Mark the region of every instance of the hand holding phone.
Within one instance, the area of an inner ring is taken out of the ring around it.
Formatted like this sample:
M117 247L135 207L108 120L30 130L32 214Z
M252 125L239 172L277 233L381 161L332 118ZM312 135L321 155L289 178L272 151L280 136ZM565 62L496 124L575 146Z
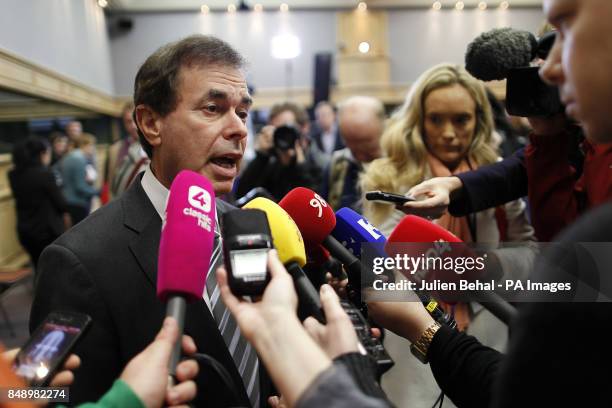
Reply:
M372 201L380 201L388 203L392 203L398 205L402 205L407 202L416 200L411 197L388 192L378 191L371 191L367 192L365 196L367 200Z
M16 374L24 377L31 386L44 386L48 385L69 355L79 339L89 326L92 320L89 316L80 313L52 312L34 332L30 338L17 354L13 367Z

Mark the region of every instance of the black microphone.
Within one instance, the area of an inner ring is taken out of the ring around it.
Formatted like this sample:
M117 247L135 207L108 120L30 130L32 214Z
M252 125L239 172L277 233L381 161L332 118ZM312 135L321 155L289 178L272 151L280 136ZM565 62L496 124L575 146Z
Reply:
M221 227L223 238L223 251L225 264L228 274L228 283L233 293L239 296L262 295L270 279L267 267L267 258L269 250L273 247L270 229L266 213L256 209L240 210L236 209L222 214Z
M491 30L482 34L474 40L468 46L465 58L466 69L472 76L483 81L502 80L506 78L509 70L520 67L527 67L532 60L537 56L538 42L533 33L507 28Z

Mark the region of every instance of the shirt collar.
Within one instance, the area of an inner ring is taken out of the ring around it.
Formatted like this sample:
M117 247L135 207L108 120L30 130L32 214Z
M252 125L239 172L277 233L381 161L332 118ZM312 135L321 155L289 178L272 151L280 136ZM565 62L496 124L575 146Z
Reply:
M169 193L169 191L156 177L153 173L149 164L147 166L141 181L141 184L147 196L152 203L161 220L164 221L165 210ZM220 231L218 213L215 205L215 237L220 237Z
M162 220L164 219L165 208L169 190L156 178L151 169L150 165L147 165L146 169L141 181L141 184L146 194L152 203L156 211Z

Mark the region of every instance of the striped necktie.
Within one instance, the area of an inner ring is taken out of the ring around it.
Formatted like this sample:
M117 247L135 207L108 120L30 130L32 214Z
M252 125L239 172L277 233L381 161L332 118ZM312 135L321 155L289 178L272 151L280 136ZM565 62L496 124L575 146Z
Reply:
M256 352L253 348L242 335L236 321L221 299L216 277L216 269L223 264L222 251L222 239L217 227L215 230L215 244L207 277L206 288L210 300L210 304L215 321L241 376L250 401L253 408L259 408L259 374L258 376L259 363Z

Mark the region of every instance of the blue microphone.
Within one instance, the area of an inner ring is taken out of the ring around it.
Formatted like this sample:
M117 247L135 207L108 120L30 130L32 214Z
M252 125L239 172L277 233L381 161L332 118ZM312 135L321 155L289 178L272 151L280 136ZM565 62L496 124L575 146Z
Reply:
M383 234L364 217L350 208L344 207L336 212L336 227L332 232L332 236L349 250L355 256L361 260L362 258L362 245L366 244L374 253L367 253L367 257L377 256L388 257L384 249L386 240ZM435 320L452 328L456 327L456 321L440 307L437 301L428 294L419 290L414 291L430 314Z
M371 247L381 256L386 256L384 249L386 239L383 234L364 217L350 208L344 207L336 212L336 225L331 234L355 256L361 259L362 251L362 244L371 244Z

